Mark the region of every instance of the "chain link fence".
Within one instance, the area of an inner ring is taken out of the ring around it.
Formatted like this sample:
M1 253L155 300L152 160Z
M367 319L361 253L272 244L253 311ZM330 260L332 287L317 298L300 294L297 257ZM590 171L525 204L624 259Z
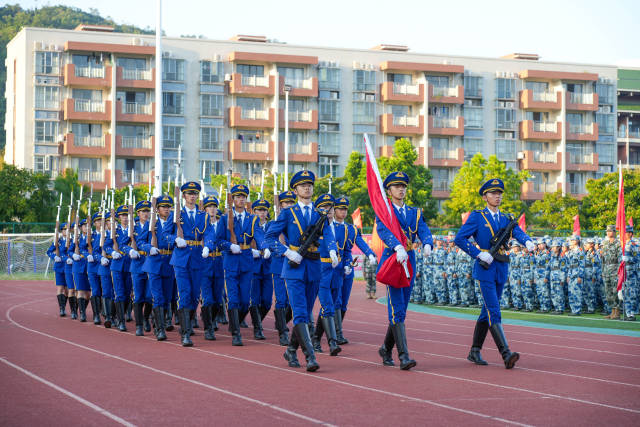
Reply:
M0 275L5 275L12 276L16 275L33 274L47 276L52 276L52 262L46 253L54 239L54 233L24 233L22 234L0 234Z

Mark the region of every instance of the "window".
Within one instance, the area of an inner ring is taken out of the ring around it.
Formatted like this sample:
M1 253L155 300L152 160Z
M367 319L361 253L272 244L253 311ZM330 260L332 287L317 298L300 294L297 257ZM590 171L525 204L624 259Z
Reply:
M102 124L82 123L72 123L72 131L76 138L91 137L102 137Z
M206 116L224 116L224 97L221 95L215 95L201 94L201 115Z
M184 114L184 93L172 92L163 92L163 114Z
M364 133L353 133L353 150L364 154L365 152L364 137ZM368 135L369 143L375 154L376 152L376 135L370 133L366 135Z
M144 138L149 136L150 133L148 127L141 125L117 125L116 130L117 135L128 137L140 137Z
M72 89L72 95L73 99L78 100L78 99L83 100L98 102L102 102L102 92L98 90L76 89Z
M507 109L498 108L496 111L496 129L515 129L515 110L511 109Z
M255 76L260 77L264 76L264 66L260 65L238 64L235 70L243 76Z
M525 85L526 89L531 90L535 93L543 92L547 92L549 87L549 83L545 82L527 81L526 81Z
M40 52L36 52L35 57L35 73L42 74L60 74L60 52L46 52L42 51Z
M245 111L252 110L256 110L263 111L264 99L262 98L238 97L236 102L238 107Z
M184 75L185 61L181 59L164 58L162 67L163 76L163 80L168 81L184 81Z
M340 106L339 102L323 100L319 100L319 121L323 122L326 121L335 122L339 121L340 111Z
M375 71L371 70L353 70L353 90L357 91L376 92L376 78Z
M497 156L499 160L504 161L516 161L516 139L495 139L495 151Z
M121 67L126 70L147 70L147 63L146 59L140 58L134 58L118 57L116 61L117 66Z
M400 139L404 139L412 143L413 145L413 138L410 136L399 136L395 135L397 136L386 136L385 141L386 145L393 147L395 146L396 141Z
M44 156L34 156L34 172L39 173L44 173L45 171L45 160Z
M433 191L450 191L449 174L449 170L445 168L430 168L433 178Z
M303 145L305 142L305 133L303 132L297 131L293 131L289 130L289 145L297 145L295 144ZM285 138L284 131L280 129L279 136L279 140L280 142L284 142Z
M339 155L341 150L340 143L340 134L337 132L330 132L320 131L319 134L319 152L323 154Z
M184 136L184 127L180 126L169 126L165 125L163 128L163 148L168 149L177 149L183 144Z
M72 57L72 62L77 68L98 67L102 67L102 62L98 56L92 55L81 55L73 54Z
M599 104L613 104L615 99L614 94L614 86L610 84L600 83L596 83L596 91L599 97Z
M596 143L596 150L598 154L599 158L599 163L615 163L616 159L615 158L615 144L610 144Z
M304 76L304 68L300 67L286 67L278 66L277 70L280 76L284 76L285 82L286 85L290 85L295 88L299 88L303 87L305 77Z
M340 90L341 77L340 68L318 68L318 80L320 89L333 89Z
M59 87L51 86L35 86L35 108L48 109L60 109L59 94Z
M215 160L200 160L200 171L204 170L204 176L203 180L208 181L210 176L214 175L220 175L224 174L224 162ZM217 196L220 197L220 195Z
M392 73L388 73L387 75L387 79L389 82L393 82L402 85L411 85L412 83L412 75L410 74Z
M445 118L449 118L451 110L450 107L446 106L430 106L429 109L429 115L433 116L434 117Z
M224 75L223 70L223 62L219 62L201 61L201 82L214 83L218 83L223 82Z
M55 121L35 121L35 143L55 143L58 135L59 122Z
M333 160L329 157L323 156L319 156L319 177L324 177L328 175L337 176L338 168L337 161Z
M142 91L118 91L116 96L118 101L119 100L126 104L147 104L147 94Z
M483 90L483 81L482 77L478 76L472 76L464 75L464 97L482 97L483 93L482 88Z
M322 99L335 100L339 100L340 98L340 92L338 91L320 90L319 93L319 98Z
M468 161L477 153L483 153L483 138L463 138L464 157L464 161Z
M354 123L371 124L375 124L376 120L375 114L376 112L376 104L372 102L353 102L353 119Z
M223 129L219 128L207 127L200 127L200 149L205 150L222 150L222 143L221 138Z
M615 123L615 114L610 114L596 113L596 121L598 125L599 134L613 134Z
M482 109L478 108L465 107L463 113L464 111L464 122L465 128L483 128L483 113Z
M71 160L73 168L79 172L79 181L88 181L88 179L83 179L81 171L101 171L101 158L72 158Z
M304 99L293 99L289 98L288 103L288 107L290 116L292 112L306 112L307 110L306 104ZM286 100L280 97L280 108L284 111L286 104Z
M516 89L516 79L498 78L496 80L496 98L501 99L515 99Z
M449 85L449 77L447 76L442 76L426 75L426 78L430 86L431 85L432 85L436 87L448 87Z

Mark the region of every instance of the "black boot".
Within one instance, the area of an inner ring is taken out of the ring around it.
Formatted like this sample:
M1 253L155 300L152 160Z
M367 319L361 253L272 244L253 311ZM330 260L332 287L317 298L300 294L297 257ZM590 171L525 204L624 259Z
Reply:
M93 315L93 322L96 326L97 325L101 324L100 315L99 311L98 310L99 305L98 300L99 297L95 297L93 296L91 297L90 298L90 302Z
M317 320L317 326L311 336L313 347L315 352L322 353L323 351L321 345L321 339L325 331L323 325L321 316L319 313Z
M126 302L122 301L118 301L120 302L116 302L117 319L118 325L118 329L122 332L128 331L127 330L126 326L125 311L125 306Z
M343 335L342 328L342 324L343 314L344 312L338 309L337 308L334 315L336 332L337 342L340 345L348 344L349 342Z
M289 344L289 340L288 329L286 325L286 320L285 309L281 308L275 308L274 313L276 324L276 329L278 330L279 338L279 342L281 346L286 346Z
M197 319L196 310L192 310L190 311L191 325L192 329L199 329L199 327L200 327Z
M480 351L481 350L489 328L489 325L487 321L482 322L478 321L475 326L472 345L471 349L467 358L470 361L478 365L487 365L488 363L484 360L482 358Z
M392 356L392 350L395 344L395 339L393 333L392 326L393 325L389 324L385 337L384 341L383 346L381 346L378 352L382 359L384 366L395 366Z
M59 316L61 317L65 317L66 315L66 305L67 299L66 295L62 294L58 294L57 297L58 302L59 306Z
M212 306L201 306L201 315L203 323L204 331L204 336L206 340L216 340L216 337L214 331L212 313Z
M177 301L172 301L171 304L171 310L172 314L174 317L175 318L173 323L177 326L178 325L180 325L180 321L181 321L180 317L181 317L178 311L177 305Z
M229 330L232 335L232 346L243 346L242 339L240 332L239 318L240 318L239 309L228 309L228 318Z
M316 360L312 344L308 327L308 324L304 323L299 323L294 326L294 331L297 335L297 339L302 349L306 359L307 365L306 370L310 372L314 372L320 368Z
M150 315L151 317L152 309L152 304L148 302L144 302L143 305L143 313L144 331L147 332L151 332Z
M323 328L327 336L328 344L329 342L330 354L332 356L337 356L341 352L341 348L339 346L337 342L336 334L336 330L334 321L334 317L321 317L321 323Z
M221 324L226 325L229 323L227 315L227 310L224 309L224 305L222 304L220 304L219 309L219 317L218 322Z
M103 301L103 309L105 313L105 317L104 324L105 328L111 328L113 320L112 301L110 298L105 298L101 301Z
M173 304L169 304L166 311L165 312L165 319L164 323L166 332L167 331L172 331L174 330L173 321L172 323L173 317Z
M80 322L87 322L86 311L88 300L85 298L80 297L78 300L79 314L79 318Z
M189 335L191 336L195 335L194 328L194 323L198 324L197 323L197 318L195 310L188 309L189 321L188 327L189 331Z
M489 328L493 338L499 351L502 356L506 369L510 369L514 367L519 358L519 354L516 352L510 352L505 335L501 323L493 323Z
M402 370L408 370L416 366L416 361L410 358L408 352L406 336L405 327L404 322L399 322L392 325L392 330L394 338L398 352L398 356L401 364L400 366Z
M143 314L142 303L134 303L134 311L136 330L136 336L144 336L143 323Z
M264 337L263 330L261 320L261 315L258 310L258 306L251 306L249 309L252 322L254 331L254 338L257 340L265 340L265 335Z
M153 310L155 331L154 331L158 341L163 341L167 339L165 328L165 313L163 307L154 307Z
M211 310L212 326L213 330L216 331L218 330L218 325L217 316L218 318L219 305L215 304L211 306Z
M260 307L258 307L261 318L261 320L262 322L267 315L269 311L269 309L261 305L258 306Z
M133 304L130 296L126 299L125 306L125 316L126 322L130 322L133 321L132 312Z
M286 323L288 323L293 319L293 315L292 310L290 306L287 306L285 310L285 315Z
M96 296L95 299L96 303L96 307L97 313L94 314L94 318L95 318L95 314L97 314L97 319L99 323L96 323L97 324L101 324L102 317L105 315L103 308L102 297L100 296ZM94 323L95 323L95 319L94 319Z
M239 324L240 328L248 328L248 325L245 320L247 313L248 315L248 310L241 310L243 311L239 311Z
M178 309L178 315L180 318L180 323L181 329L180 331L182 339L181 343L183 347L189 347L193 346L193 342L191 341L190 334L191 329L190 326L190 320L189 309Z
M295 331L291 335L291 339L283 356L288 362L289 367L300 368L301 366L297 358L297 351L299 344ZM284 309L283 314L284 316Z
M72 296L68 298L70 309L71 315L71 319L75 320L76 319L78 318L77 312L78 308L77 298L74 296Z

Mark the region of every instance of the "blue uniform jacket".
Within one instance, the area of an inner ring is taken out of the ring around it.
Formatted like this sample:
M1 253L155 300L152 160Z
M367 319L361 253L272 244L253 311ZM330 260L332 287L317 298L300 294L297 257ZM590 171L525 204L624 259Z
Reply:
M77 261L73 260L72 271L74 273L81 273L86 272L87 265L87 261L84 254L87 250L87 244L85 235L79 232L78 240L79 254L81 257L81 259ZM71 240L69 250L69 256L72 257L75 252L75 243Z
M250 246L251 242L255 239L257 249L258 243L257 234L262 234L262 230L258 225L258 218L250 213L246 212L242 224L237 220L234 221L234 229L238 244L242 250L240 254L232 254L230 250L231 242L231 236L228 227L227 216L223 215L219 220L217 233L217 242L218 246L223 253L223 267L225 271L236 272L255 272L255 263Z
M171 212L168 217L163 226L159 218L156 223L157 249L163 252L153 256L146 256L141 271L156 274L165 277L174 276L174 271L170 263L172 252L175 246L175 225L173 222L173 213ZM151 234L149 231L147 240L139 244L138 248L148 254L151 249Z
M65 242L64 238L59 234L59 250L60 254L61 262L54 263L53 268L55 272L64 272L65 268L66 253ZM55 252L55 244L51 244L51 245L47 251L47 254L51 260L54 260L56 255Z
M86 259L89 255L93 255L94 262L89 262L87 259L87 273L98 274L98 270L100 265L100 260L101 260L99 243L100 236L97 231L92 231L91 251L89 251L88 245L85 245L85 250L83 250L83 254Z
M118 259L110 259L110 271L129 272L130 266L130 259L127 254L127 246L129 242L128 230L123 229L118 223L115 232L120 254L123 255ZM111 238L105 240L105 251L110 257L113 250L113 239Z
M490 241L494 234L499 230L509 224L509 220L505 214L499 211L499 222L495 223L488 208L481 210L476 210L471 213L465 223L458 232L454 240L456 245L476 260L473 269L473 277L478 280L485 281L497 281L502 284L507 281L509 264L495 261L486 269L479 265L479 260L476 259L481 250L477 249L474 245L469 242L469 237L474 237L475 242L477 242L481 249L486 251L490 249ZM531 240L528 235L524 233L520 227L516 225L511 236L524 245L526 242Z
M269 272L276 275L280 276L282 272L283 263L285 259L283 255L277 253L270 249L271 253L272 251L271 258L270 268ZM275 220L267 223L267 227L265 229L265 238L263 242L263 246L262 249L268 248L266 237L267 232L268 233L269 229L274 222L275 224ZM282 236L285 243L288 248L288 244L286 238Z
M262 256L260 258L254 259L255 267L255 274L260 275L266 275L270 274L271 270L271 263L273 256L265 260ZM255 234L257 249L261 251L261 252L268 248L265 245L265 239L267 227L269 222L259 226L259 219L256 224L256 228L257 232Z
M132 273L140 273L144 272L143 268L148 252L141 247L150 240L149 225L149 220L142 226L139 221L136 221L134 227L134 237L140 256L139 258L130 260L130 267L129 271ZM125 248L121 249L129 257L129 252L132 248L128 245Z
M170 263L171 265L185 268L200 269L203 263L202 256L203 243L197 244L192 244L196 242L202 242L209 221L208 214L202 211L196 210L194 221L188 215L184 206L181 213L181 222L184 238L188 243L185 248L178 248L177 245L173 251ZM174 242L176 236L174 235Z
M209 248L210 253L208 259L203 259L203 263L202 274L208 277L212 277L215 273L222 274L223 262L222 249L220 245L220 240L224 237L224 233L226 225L220 218L215 224L210 221L204 235L204 245Z

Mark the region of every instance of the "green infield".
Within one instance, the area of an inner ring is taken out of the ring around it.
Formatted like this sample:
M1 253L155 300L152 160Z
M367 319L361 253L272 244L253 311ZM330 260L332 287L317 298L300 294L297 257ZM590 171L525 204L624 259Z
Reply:
M0 281L24 281L43 280L47 280L51 281L55 279L53 273L50 273L45 277L43 273L15 273L10 275L3 272L0 276Z

